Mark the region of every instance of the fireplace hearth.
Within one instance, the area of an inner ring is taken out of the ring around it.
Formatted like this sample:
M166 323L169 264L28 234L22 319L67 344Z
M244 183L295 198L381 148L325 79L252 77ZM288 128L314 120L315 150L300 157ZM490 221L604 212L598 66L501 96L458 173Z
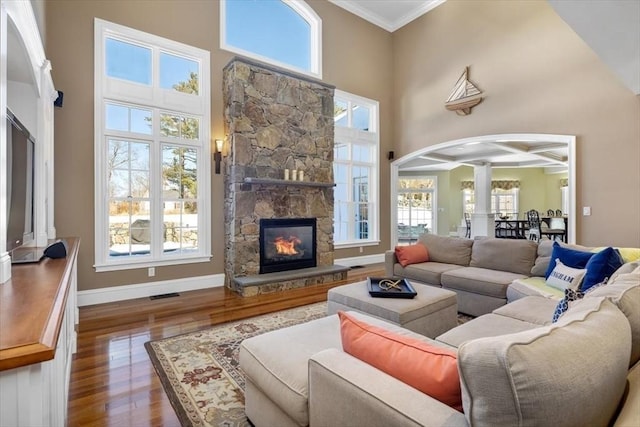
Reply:
M260 219L260 274L292 270L305 268L316 267L316 218L283 218L281 219Z

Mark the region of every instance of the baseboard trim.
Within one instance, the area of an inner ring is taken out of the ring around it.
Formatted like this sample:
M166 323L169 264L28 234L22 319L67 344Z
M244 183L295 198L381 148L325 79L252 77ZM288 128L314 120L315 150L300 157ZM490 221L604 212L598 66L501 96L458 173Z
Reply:
M224 286L224 274L215 274L213 275L201 276L179 279L118 286L106 288L78 291L77 298L78 307L133 299L174 292L183 292Z
M384 262L385 256L384 252L381 254L377 254L347 258L337 259L334 260L334 264L347 266L350 267L366 265L380 263Z
M181 279L134 284L80 291L78 291L77 298L78 307L148 297L155 295L176 292L183 292L224 286L224 273L193 277ZM336 259L333 264L351 267L379 263L384 262L384 253L364 256Z

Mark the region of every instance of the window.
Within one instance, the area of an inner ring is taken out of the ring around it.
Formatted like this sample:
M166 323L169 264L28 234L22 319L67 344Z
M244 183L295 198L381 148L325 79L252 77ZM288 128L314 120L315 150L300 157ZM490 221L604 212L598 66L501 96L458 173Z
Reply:
M401 176L398 181L397 222L397 232L398 244L409 244L417 241L419 235L426 233L437 234L435 218L436 204L436 195L437 181L436 177L418 176Z
M321 78L321 52L322 31L321 20L314 10L302 0L243 1L233 0L220 0L221 30L221 48L230 51L295 71Z
M503 180L505 181L492 181L491 185L492 189L491 194L491 212L516 218L518 217L519 209L519 191L520 181ZM473 213L475 204L474 195L474 181L462 181L463 213Z
M377 244L379 231L378 180L379 158L378 102L367 99L336 90L334 104L335 137L334 154L334 180L336 184L334 192L334 242L337 247L348 247Z
M209 201L210 139L209 52L105 21L95 20L95 246L95 268L101 271L206 261L210 260L210 205Z

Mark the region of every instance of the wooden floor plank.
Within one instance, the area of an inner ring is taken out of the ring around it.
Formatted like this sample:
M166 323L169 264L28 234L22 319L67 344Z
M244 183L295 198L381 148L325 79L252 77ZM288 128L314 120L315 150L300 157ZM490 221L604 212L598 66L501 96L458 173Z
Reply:
M367 276L379 276L384 274L382 263L350 270L346 280L278 293L244 298L223 288L217 288L180 293L180 297L152 300L146 298L110 303L80 308L78 350L73 359L69 399L68 426L111 426L179 426L179 422L163 389L144 348L145 342L204 329L214 325L326 300L327 291L333 287L366 279Z

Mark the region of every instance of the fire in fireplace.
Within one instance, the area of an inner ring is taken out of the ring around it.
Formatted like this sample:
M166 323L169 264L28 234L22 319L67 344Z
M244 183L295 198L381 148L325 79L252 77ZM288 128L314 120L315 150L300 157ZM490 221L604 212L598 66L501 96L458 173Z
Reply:
M260 274L274 272L314 267L316 266L316 218L285 218L283 219L260 219Z

